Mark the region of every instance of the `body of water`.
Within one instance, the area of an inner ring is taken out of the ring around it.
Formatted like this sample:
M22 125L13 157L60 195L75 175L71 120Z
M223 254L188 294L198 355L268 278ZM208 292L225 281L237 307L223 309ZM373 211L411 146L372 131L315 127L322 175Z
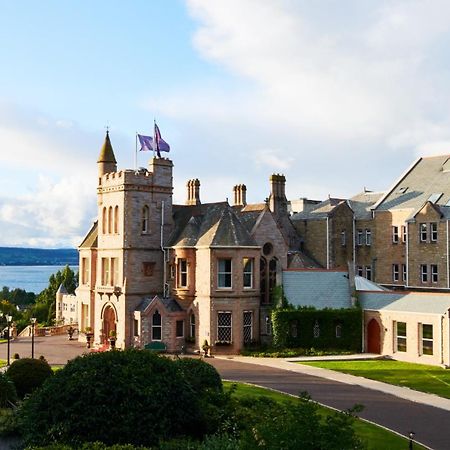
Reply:
M19 288L29 292L39 293L48 286L48 281L50 276L66 266L0 266L0 289L4 286L11 288L9 289ZM70 266L76 273L78 270L78 266Z

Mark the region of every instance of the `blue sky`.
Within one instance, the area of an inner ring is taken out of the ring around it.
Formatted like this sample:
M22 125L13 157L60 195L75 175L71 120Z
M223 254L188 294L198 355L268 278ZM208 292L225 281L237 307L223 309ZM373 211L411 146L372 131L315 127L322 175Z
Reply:
M201 198L203 202L231 199L233 184L246 183L249 201L260 202L269 195L268 179L271 173L285 173L288 198L349 197L367 188L378 191L386 189L418 156L450 152L450 78L449 70L450 4L445 1L364 1L239 0L67 1L0 1L0 159L3 170L0 179L0 245L56 247L77 245L96 216L96 160L108 124L119 168L134 167L135 131L149 135L155 117L165 138L171 145L174 164L175 202L185 202L185 181L195 177L201 179ZM139 165L145 167L149 154L139 154Z

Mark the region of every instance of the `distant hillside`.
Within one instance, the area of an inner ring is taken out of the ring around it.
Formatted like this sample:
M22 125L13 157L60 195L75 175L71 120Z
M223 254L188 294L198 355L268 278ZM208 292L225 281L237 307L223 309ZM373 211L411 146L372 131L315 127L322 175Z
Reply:
M26 248L4 247L0 247L0 265L67 265L79 265L78 253L76 249L48 249Z

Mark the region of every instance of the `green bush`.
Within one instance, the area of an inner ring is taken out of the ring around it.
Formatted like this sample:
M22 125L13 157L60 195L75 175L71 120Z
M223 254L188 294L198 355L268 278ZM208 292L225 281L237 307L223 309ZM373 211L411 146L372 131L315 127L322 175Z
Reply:
M89 354L72 360L23 403L20 413L25 442L29 444L47 445L54 443L70 444L79 447L85 442L101 441L106 444L127 444L147 446L155 446L161 440L183 436L201 437L208 425L209 418L204 416L200 408L206 397L199 398L196 391L183 375L176 363L166 358L150 352L131 349L126 351Z
M184 358L176 360L176 364L189 384L195 389L195 391L200 393L206 389L211 389L221 393L223 389L222 382L219 374L216 369L212 366L199 359L189 358Z
M38 359L26 358L15 360L6 371L6 376L13 381L19 397L22 398L27 394L29 394L42 385L45 381L45 380L53 375L53 371L47 362Z
M4 373L0 373L0 408L8 408L16 404L17 400L17 392L14 384L12 380L6 375Z

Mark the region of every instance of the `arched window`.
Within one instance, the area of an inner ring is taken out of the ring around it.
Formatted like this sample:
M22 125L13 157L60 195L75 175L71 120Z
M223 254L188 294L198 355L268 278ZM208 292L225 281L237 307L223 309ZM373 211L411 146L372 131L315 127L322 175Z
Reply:
M277 260L276 258L272 258L269 263L269 295L271 295L273 289L276 285L277 277Z
M114 233L117 234L118 234L119 220L119 207L117 206L115 206L114 213Z
M142 233L148 233L149 231L149 209L147 205L145 205L142 210L141 225L141 229Z
M342 334L342 326L341 324L337 324L335 328L335 334L336 338L341 338Z
M106 207L103 208L102 219L102 233L105 234L106 234L107 230L107 212Z
M153 315L152 318L152 341L161 341L162 337L162 319L160 314L158 310L156 310Z
M261 257L260 260L260 299L262 304L268 303L267 296L267 275L266 271L267 265L265 257Z
M318 321L316 320L314 325L313 328L313 337L315 338L319 338L320 336L320 326Z
M113 226L113 210L112 206L110 206L108 212L108 233L111 234L112 234Z
M190 316L190 337L193 339L195 339L196 333L196 322L195 315L193 312Z

